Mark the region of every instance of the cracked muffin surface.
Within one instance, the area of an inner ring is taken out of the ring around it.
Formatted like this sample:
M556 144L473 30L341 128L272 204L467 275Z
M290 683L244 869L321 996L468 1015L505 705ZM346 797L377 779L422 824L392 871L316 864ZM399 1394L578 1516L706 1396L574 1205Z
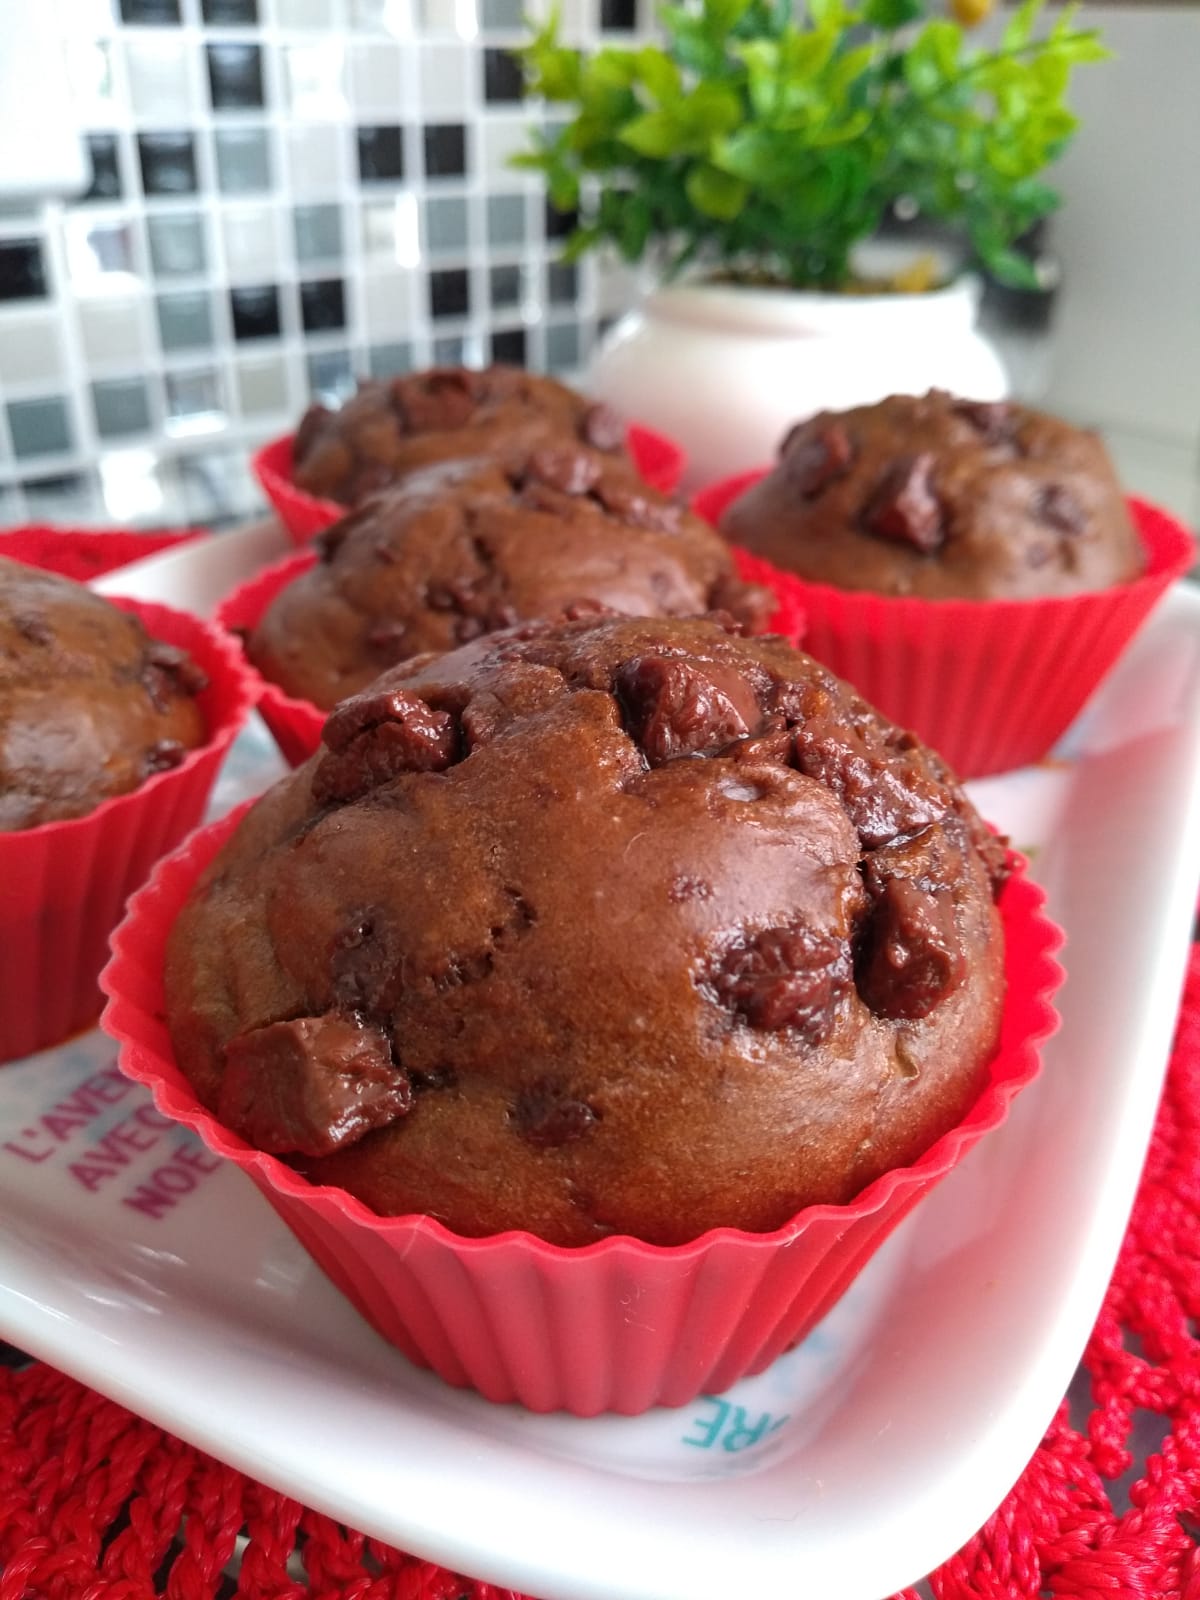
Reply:
M719 1226L769 1231L811 1203L847 1201L886 1169L912 1161L974 1102L998 1037L1004 986L1003 936L995 899L1005 876L1005 853L939 759L882 718L822 667L777 638L745 638L728 618L654 620L592 615L512 629L392 670L332 713L318 754L258 801L195 888L169 939L166 979L169 1025L181 1068L223 1123L319 1182L342 1186L379 1214L427 1213L465 1236L523 1228L561 1245L583 1245L617 1232L671 1246Z
M206 684L204 675L182 650L151 638L140 621L78 583L0 557L0 833L83 816L111 797L133 790L156 773L178 766L190 749L203 743L207 732L196 697Z
M720 521L726 537L805 579L847 589L930 598L1025 599L1096 590L1137 577L1145 562L1112 462L1098 436L1012 402L973 402L935 390L921 397L892 396L875 405L818 414L795 428L784 440L775 469L730 506Z
M760 631L775 605L767 591L739 582L727 544L699 518L637 480L626 467L580 445L555 443L536 449L430 467L375 497L317 537L319 561L278 594L247 640L247 653L263 675L291 694L327 709L367 684L389 666L424 652L451 650L477 636L589 601L634 616L685 615L721 608Z
M293 443L293 481L308 493L350 506L414 471L439 462L484 454L496 449L533 448L551 438L585 445L626 463L624 427L612 411L551 378L497 363L486 368L439 367L386 380L362 380L355 394L336 410L314 403L302 418Z

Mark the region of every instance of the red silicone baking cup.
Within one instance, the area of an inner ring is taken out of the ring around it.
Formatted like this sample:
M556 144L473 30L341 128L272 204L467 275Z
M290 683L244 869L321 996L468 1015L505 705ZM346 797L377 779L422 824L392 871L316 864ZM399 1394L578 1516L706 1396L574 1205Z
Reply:
M103 1003L97 980L109 953L109 937L122 916L128 895L146 880L157 860L175 847L200 822L221 762L253 705L253 689L230 640L201 620L159 605L120 599L112 603L138 616L153 637L186 650L210 680L198 700L209 732L205 744L189 753L177 768L156 775L132 792L109 799L85 816L0 835L0 1062L40 1050L95 1022Z
M1000 1043L980 1097L965 1118L911 1166L884 1174L849 1205L810 1207L772 1234L716 1229L685 1246L666 1248L621 1236L579 1249L565 1249L516 1231L476 1240L458 1237L427 1216L379 1217L342 1190L310 1184L276 1158L253 1149L204 1110L175 1063L164 1019L163 964L167 933L203 869L233 832L247 806L189 839L132 901L101 982L110 999L102 1024L119 1045L120 1068L152 1091L158 1109L195 1130L210 1148L238 1165L367 1320L414 1362L495 1402L518 1402L535 1411L638 1414L655 1405L679 1406L764 1368L822 1319L892 1229L982 1135L1002 1121L1013 1097L1040 1069L1040 1046L1058 1025L1051 999L1063 975L1053 956L1062 934L1043 914L1043 893L1019 869L1002 896L1008 990Z
M1188 573L1196 558L1196 543L1184 525L1147 502L1132 497L1127 503L1145 549L1146 569L1138 579L1103 590L1059 598L981 601L889 597L813 583L761 563L762 580L803 608L806 622L804 649L849 681L888 718L915 731L964 777L978 777L1027 765L1048 753L1113 666L1171 583ZM716 527L726 509L765 474L761 470L714 484L696 496L692 508Z
M287 586L316 563L317 553L313 548L296 552L259 572L224 599L214 613L214 623L232 633L243 652L244 669L255 685L257 708L285 758L293 767L300 764L316 751L328 713L310 701L291 696L259 673L244 652L244 635L257 625L273 600Z
M292 434L266 444L252 459L252 465L260 484L288 532L297 544L303 544L348 513L349 508L336 502L315 497L298 488L293 481ZM626 446L637 470L645 482L662 493L670 494L677 488L686 464L686 456L681 447L667 437L637 424L629 424L626 435Z
M138 533L97 529L74 529L45 524L25 524L0 531L0 556L51 571L79 582L85 582L128 564L202 536L202 529L180 532L157 531Z

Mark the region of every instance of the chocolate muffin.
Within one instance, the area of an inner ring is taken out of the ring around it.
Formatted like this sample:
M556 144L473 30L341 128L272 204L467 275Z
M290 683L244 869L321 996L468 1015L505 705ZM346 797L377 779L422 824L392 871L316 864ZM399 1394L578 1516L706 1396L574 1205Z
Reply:
M1004 989L1001 923L994 904L1006 857L939 759L866 706L849 687L777 637L745 639L726 618L653 620L595 616L516 628L390 671L328 718L322 750L258 802L200 881L170 935L166 967L167 1016L179 1065L220 1121L318 1183L342 1186L379 1214L427 1213L468 1237L519 1228L571 1247L620 1233L672 1246L720 1225L770 1231L813 1202L846 1202L880 1173L918 1157L976 1098L998 1036Z
M430 464L487 453L496 448L527 449L552 438L582 444L624 460L624 429L613 412L552 379L507 366L495 365L479 370L460 367L438 368L381 382L361 381L357 393L335 412L317 403L309 408L296 433L293 448L293 479L299 489L352 507L372 493Z
M247 641L247 653L262 673L288 693L327 708L370 683L388 666L426 651L444 652L484 633L590 602L628 614L669 617L722 608L760 631L775 605L767 591L739 582L726 543L701 520L633 478L620 464L577 444L548 444L535 451L430 467L375 497L318 537L320 560L277 596Z
M807 580L846 589L938 599L1030 599L1102 589L1138 576L1143 566L1142 550L1111 463L1098 436L1016 404L971 402L934 389L922 397L892 396L875 405L818 414L788 434L774 470L733 504L721 519L721 531L730 539Z
M112 796L129 792L154 774L178 765L188 750L203 743L207 733L196 698L207 680L184 652L149 637L140 621L72 581L0 558L0 831L10 832L84 815Z

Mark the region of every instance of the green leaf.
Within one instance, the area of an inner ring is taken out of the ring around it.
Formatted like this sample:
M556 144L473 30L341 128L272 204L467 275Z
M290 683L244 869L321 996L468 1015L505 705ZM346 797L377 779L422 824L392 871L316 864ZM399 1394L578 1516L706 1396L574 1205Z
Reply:
M585 64L583 80L591 88L598 90L629 89L638 79L638 65L635 52L609 47L601 50Z
M858 21L858 14L847 11L841 0L807 0L807 9L813 25L817 29L831 28L838 29L843 27L851 20Z
M704 17L710 28L715 34L726 35L731 32L749 9L754 0L704 0Z
M1023 48L1030 40L1034 26L1041 9L1042 0L1024 0L1004 29L1002 37L1002 48L1007 51Z
M1035 269L1029 259L1019 252L1006 247L991 247L978 251L989 271L1002 282L1016 288L1035 289L1039 286Z
M648 46L637 51L634 57L637 77L648 92L660 105L667 105L678 99L682 92L682 80L679 67L660 48Z
M628 122L620 131L618 136L621 142L642 155L655 159L663 159L679 152L686 140L674 115L664 110L644 113Z
M709 164L692 166L684 185L689 201L704 215L725 221L734 219L743 209L749 187L744 181L730 175Z
M889 31L902 27L924 15L926 9L924 0L868 0L864 10L864 20L872 26Z
M714 83L700 83L689 95L680 109L683 119L689 129L710 139L731 132L741 124L743 119L742 103L737 93L727 85Z

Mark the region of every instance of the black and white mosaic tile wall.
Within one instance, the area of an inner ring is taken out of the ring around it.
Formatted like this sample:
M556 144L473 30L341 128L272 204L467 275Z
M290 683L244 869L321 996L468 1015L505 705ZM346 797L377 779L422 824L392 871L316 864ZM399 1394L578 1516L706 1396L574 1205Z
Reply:
M293 424L311 395L341 396L361 373L381 376L434 362L505 360L568 374L582 366L603 321L629 301L626 275L557 263L558 243L571 221L546 209L538 182L506 165L541 113L522 102L520 74L509 50L524 37L525 0L61 0L74 94L94 173L89 190L66 206L0 210L0 521L93 505L116 520L155 520L164 466L208 482L187 504L203 516L218 479L242 487L247 450ZM565 0L565 30L582 43L638 29L650 0Z

